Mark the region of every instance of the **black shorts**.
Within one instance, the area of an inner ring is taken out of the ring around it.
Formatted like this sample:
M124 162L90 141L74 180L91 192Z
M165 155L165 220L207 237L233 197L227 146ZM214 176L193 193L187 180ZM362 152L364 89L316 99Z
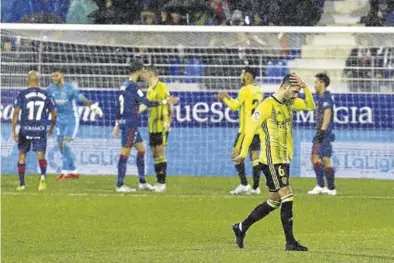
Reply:
M257 134L255 135L254 136L251 144L249 147L249 151L259 151L260 149L260 139L258 134ZM244 133L238 133L234 143L234 149L241 149L242 147L242 145L245 135Z
M290 166L288 163L282 164L274 164L268 165L260 163L261 170L262 170L266 178L266 184L270 192L278 192L280 188L285 187L289 185L289 172Z
M32 149L33 152L41 152L45 153L46 152L47 144L47 139L46 137L37 139L35 137L34 139L27 137L29 136L24 136L20 134L19 133L18 144L18 150L25 153L29 152L32 147Z
M158 146L162 146L160 145L166 146L167 144L167 140L169 133L170 132L161 132L157 133L149 133L149 146L153 147Z

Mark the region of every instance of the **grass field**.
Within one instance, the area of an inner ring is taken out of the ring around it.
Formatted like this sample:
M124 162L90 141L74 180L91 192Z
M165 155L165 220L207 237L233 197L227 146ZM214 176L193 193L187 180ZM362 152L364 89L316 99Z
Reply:
M232 224L244 218L253 208L267 197L265 193L260 196L230 196L226 193L238 183L237 177L169 177L167 193L153 193L119 194L114 192L114 177L102 176L83 177L79 180L57 182L53 175L48 178L48 191L41 193L36 191L38 176L27 176L28 189L23 192L16 192L17 176L3 175L1 188L2 236L2 262L35 262L39 263L50 262L107 262L277 262L394 262L394 181L342 179L337 180L339 196L307 196L305 192L315 184L313 179L292 179L295 196L294 218L296 238L309 247L310 252L284 252L284 238L278 210L274 212L251 228L245 240L245 249L241 250L236 247L231 229ZM136 182L136 177L127 177L125 182Z

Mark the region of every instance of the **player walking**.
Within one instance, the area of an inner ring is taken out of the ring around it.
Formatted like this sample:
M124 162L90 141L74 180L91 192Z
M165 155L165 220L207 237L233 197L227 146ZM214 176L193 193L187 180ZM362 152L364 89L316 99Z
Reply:
M272 96L266 99L256 108L251 121L246 130L245 137L240 155L235 158L233 162L238 163L242 162L245 158L256 131L261 127L260 134L261 145L260 168L266 177L266 184L271 194L269 199L256 207L244 221L233 225L233 230L235 234L238 247L243 248L243 243L246 232L253 224L262 219L270 213L281 206L281 220L286 239L286 250L307 251L307 248L303 246L294 238L293 231L293 195L289 180L290 163L293 153L293 142L292 131L293 111L304 110L311 111L316 107L311 93L304 82L300 78L294 74L289 74L284 77L280 86ZM305 93L305 100L296 97L302 87Z

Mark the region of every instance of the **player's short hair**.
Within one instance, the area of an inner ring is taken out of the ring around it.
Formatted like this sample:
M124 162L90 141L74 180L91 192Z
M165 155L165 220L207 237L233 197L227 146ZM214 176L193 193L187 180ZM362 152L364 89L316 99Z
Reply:
M282 87L287 85L291 85L291 83L290 79L292 75L290 72L289 74L288 74L283 78L280 86Z
M247 65L244 69L245 74L246 73L250 73L252 75L253 79L256 77L256 69L252 67L248 66Z
M132 60L130 63L130 64L129 68L131 73L136 72L136 71L144 69L144 64L139 60Z
M319 73L314 76L324 83L327 88L330 84L330 79L326 73Z
M158 76L158 72L156 67L152 66L148 66L147 68L146 66L146 70L149 72L151 72L156 76Z

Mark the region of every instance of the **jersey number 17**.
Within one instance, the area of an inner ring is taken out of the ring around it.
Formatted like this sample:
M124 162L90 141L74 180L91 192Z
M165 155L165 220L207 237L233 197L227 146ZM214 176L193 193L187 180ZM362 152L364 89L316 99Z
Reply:
M28 116L28 120L35 120L37 121L41 120L42 114L44 107L44 101L31 101L27 103L26 106L29 112Z

